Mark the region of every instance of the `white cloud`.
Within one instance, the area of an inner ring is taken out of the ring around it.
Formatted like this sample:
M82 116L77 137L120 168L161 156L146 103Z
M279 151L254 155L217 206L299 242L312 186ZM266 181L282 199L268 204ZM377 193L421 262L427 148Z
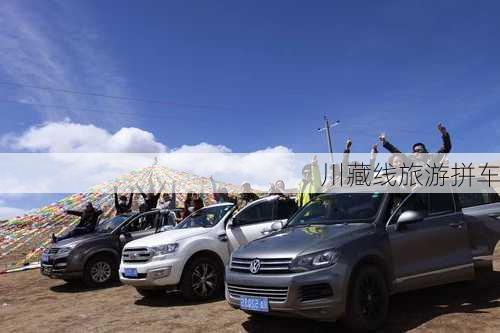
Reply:
M161 153L166 151L166 146L156 140L152 133L136 128L123 128L115 133L110 133L106 130L90 124L86 125L66 121L60 122L46 123L40 126L31 127L19 136L11 135L6 136L0 141L16 149L38 152L61 153L85 153L94 152L117 153Z
M136 128L123 128L114 133L91 124L81 124L68 121L62 122L50 122L31 127L21 134L10 134L0 138L0 142L17 152L28 152L24 154L6 154L2 156L3 162L0 166L0 192L11 193L45 193L50 192L63 193L84 191L92 186L112 179L122 174L151 165L156 157L160 165L177 170L203 176L211 176L222 181L238 184L245 180L262 189L267 189L269 182L278 179L284 179L293 187L300 173L295 168L297 155L284 146L270 147L249 153L233 153L230 148L222 145L213 145L205 142L195 145L186 145L170 150L162 143L157 141L152 133ZM36 152L43 154L32 154Z

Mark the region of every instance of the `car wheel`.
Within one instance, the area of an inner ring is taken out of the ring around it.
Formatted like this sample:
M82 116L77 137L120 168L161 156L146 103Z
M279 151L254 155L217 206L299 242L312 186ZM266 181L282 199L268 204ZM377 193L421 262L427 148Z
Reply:
M151 298L163 296L165 295L165 290L161 289L150 289L136 288L137 292L142 296L145 298Z
M200 257L189 261L184 270L180 284L180 288L185 298L191 301L201 301L209 299L218 295L222 291L223 283L223 270L216 259L208 257Z
M347 301L346 312L344 320L345 324L353 331L372 331L381 327L387 318L389 298L386 282L382 273L378 267L369 265L361 268L352 279Z
M85 266L84 274L83 279L85 284L89 287L98 287L106 285L117 280L118 278L118 269L113 258L107 255L98 255L93 257L89 260Z

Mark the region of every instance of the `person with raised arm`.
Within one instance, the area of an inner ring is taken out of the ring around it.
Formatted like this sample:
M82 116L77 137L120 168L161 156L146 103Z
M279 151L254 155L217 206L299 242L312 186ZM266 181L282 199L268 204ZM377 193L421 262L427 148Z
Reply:
M129 213L131 210L133 199L133 193L130 193L127 201L127 196L123 195L123 194L119 196L117 192L118 192L118 188L115 186L114 192L114 196L116 215L120 215L122 214Z
M92 203L88 202L84 210L83 211L71 210L66 210L65 213L68 214L78 216L80 217L80 221L73 230L64 235L60 237L56 237L55 234L52 234L52 239L53 243L66 239L79 236L86 234L92 233L96 228L99 217L102 213L102 210L93 208Z

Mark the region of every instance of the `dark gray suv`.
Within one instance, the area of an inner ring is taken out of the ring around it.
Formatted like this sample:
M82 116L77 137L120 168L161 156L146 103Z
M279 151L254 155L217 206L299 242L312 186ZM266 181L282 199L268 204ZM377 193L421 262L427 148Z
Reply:
M113 281L118 281L118 270L123 247L127 242L157 233L165 229L170 220L168 216L170 211L155 210L147 213L133 213L117 216L102 222L97 226L95 232L81 236L63 240L52 245L42 253L41 262L41 274L54 278L62 279L69 281L82 280L86 285L94 287L104 285Z
M226 298L233 307L255 314L293 315L320 320L332 321L343 318L349 327L356 330L370 330L379 328L385 321L388 309L389 295L403 291L474 278L476 269L481 265L491 269L491 261L485 260L485 256L491 255L500 237L500 203L496 194L437 194L415 193L408 195L372 193L327 194L317 197L291 218L282 230L242 247L233 253L229 264L226 269Z

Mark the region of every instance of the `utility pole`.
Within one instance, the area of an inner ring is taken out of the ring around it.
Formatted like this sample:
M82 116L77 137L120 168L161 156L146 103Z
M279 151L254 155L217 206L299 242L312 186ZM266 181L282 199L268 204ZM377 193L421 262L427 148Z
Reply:
M332 141L332 137L330 129L340 124L340 123L339 119L332 124L331 125L326 115L324 117L325 125L326 126L322 128L318 128L318 131L321 132L325 131L326 133L327 142L329 150L331 162L332 166L334 164L333 149Z

